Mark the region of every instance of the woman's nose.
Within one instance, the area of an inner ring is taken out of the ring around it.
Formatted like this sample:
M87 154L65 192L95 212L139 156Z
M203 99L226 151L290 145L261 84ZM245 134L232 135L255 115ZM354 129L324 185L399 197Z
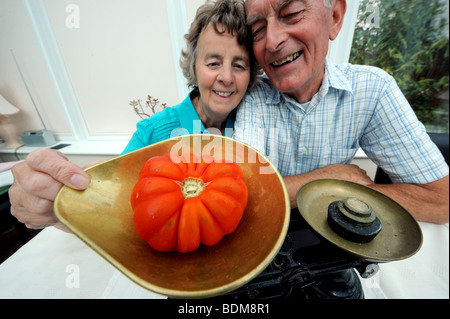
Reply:
M218 80L222 82L224 85L228 86L233 83L234 78L233 74L232 69L231 67L223 67L220 72L218 76Z

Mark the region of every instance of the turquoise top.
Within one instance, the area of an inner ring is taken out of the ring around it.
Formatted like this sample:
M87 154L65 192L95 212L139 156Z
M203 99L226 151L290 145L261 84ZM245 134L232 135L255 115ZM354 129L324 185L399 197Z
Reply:
M141 148L173 137L191 134L210 134L205 128L198 115L193 105L189 94L185 100L176 106L168 107L146 119L142 120L137 123L137 129L130 140L128 144L122 153L124 154ZM227 119L224 135L229 137L233 134L235 115L235 109L229 115Z

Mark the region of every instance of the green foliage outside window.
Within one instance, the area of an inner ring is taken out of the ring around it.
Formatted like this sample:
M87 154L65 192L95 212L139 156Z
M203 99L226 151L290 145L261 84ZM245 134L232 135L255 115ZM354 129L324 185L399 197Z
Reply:
M449 120L448 116L449 56L448 20L445 10L448 0L361 0L350 59L350 63L370 65L382 68L393 76L419 118L427 127L428 132L449 132Z

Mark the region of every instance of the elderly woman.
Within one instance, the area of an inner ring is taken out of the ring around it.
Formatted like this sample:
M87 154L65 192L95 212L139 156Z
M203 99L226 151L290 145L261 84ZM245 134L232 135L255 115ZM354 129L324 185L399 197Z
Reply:
M254 85L258 72L252 50L252 39L247 26L243 1L220 0L214 3L208 2L198 9L196 17L188 33L185 37L187 42L187 50L182 53L181 66L190 86L194 89L183 102L173 107L167 108L149 118L138 123L137 130L130 141L124 152L131 151L177 135L189 133L202 133L208 130L230 136L234 127L234 111L249 88Z
M140 121L134 134L124 151L126 153L177 135L186 134L202 133L208 130L230 135L234 126L234 111L249 88L253 86L257 79L258 69L252 50L252 37L246 23L245 9L243 0L218 0L214 2L209 1L198 9L197 14L186 37L187 51L183 53L181 64L188 83L193 89L187 98L177 106L169 107L147 119ZM26 160L13 168L14 182L10 189L11 212L17 219L31 228L42 228L52 225L60 227L53 213L53 202L60 188L64 184L75 189L85 189L89 184L89 177L82 169L67 160L61 153L48 149L41 149L30 154Z

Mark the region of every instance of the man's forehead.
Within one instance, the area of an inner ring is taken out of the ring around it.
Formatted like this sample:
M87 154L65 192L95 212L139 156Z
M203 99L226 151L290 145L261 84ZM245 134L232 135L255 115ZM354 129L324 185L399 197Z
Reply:
M300 2L306 5L312 3L316 1L318 2L322 1L325 2L328 0L245 0L245 3L248 9L254 6L259 4L263 4L267 2L270 2L273 6L274 4L275 9L280 9L287 6L288 5L293 2Z
M253 8L254 9L259 7L258 6L269 4L277 12L281 11L281 10L289 5L294 2L300 2L305 5L317 0L247 0L245 1L248 14L247 20L250 25L252 21L257 20L262 17L259 16L259 13L252 13Z

